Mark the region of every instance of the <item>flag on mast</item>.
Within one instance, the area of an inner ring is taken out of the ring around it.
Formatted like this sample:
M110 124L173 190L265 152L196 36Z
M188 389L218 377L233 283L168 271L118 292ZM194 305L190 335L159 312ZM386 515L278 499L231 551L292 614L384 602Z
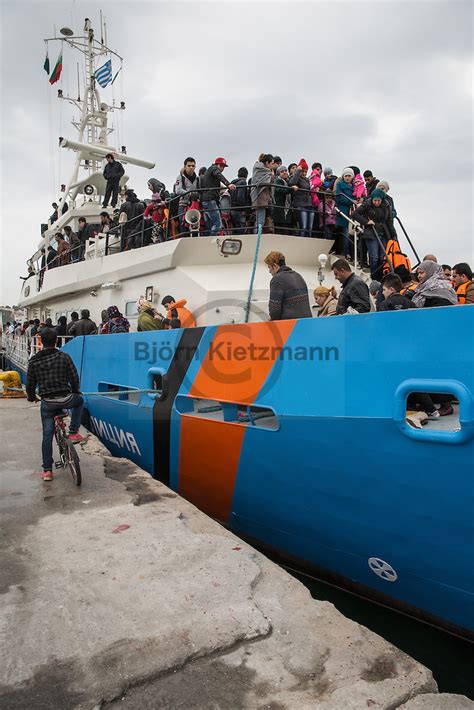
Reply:
M62 49L59 55L58 59L48 82L52 85L58 81L60 77L62 70Z
M46 56L45 58L43 67L47 74L49 75L50 69L49 57L48 50L47 51Z
M105 88L108 84L112 82L112 66L110 58L103 66L98 69L95 73L95 77L97 81L102 88Z

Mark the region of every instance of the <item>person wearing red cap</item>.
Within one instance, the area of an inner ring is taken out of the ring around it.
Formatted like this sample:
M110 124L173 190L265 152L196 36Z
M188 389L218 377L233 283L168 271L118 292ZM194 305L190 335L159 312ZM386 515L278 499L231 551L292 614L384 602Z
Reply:
M311 186L310 181L307 175L309 166L303 157L299 162L297 168L289 181L289 185L297 188L293 196L293 206L297 217L300 230L299 235L305 237L311 237L314 218L314 210L311 192Z
M214 162L201 177L200 186L202 190L201 195L201 201L204 214L206 229L205 235L215 236L221 232L222 224L219 208L219 201L220 189L222 184L233 190L236 188L235 184L230 183L223 174L224 169L228 166L224 157L217 157Z

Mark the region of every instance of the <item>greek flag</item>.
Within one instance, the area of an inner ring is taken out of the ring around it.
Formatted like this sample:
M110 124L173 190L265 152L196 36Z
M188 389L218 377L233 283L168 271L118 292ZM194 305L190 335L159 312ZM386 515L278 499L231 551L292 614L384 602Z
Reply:
M95 72L95 77L100 86L104 89L112 80L112 69L111 60L109 59L104 65Z

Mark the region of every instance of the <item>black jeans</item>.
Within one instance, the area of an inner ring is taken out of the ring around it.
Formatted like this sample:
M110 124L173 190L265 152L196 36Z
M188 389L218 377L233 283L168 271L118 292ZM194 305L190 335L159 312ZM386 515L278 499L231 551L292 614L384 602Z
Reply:
M107 207L109 200L112 194L111 206L115 208L118 200L119 184L120 181L116 179L112 180L108 180L106 186L106 190L103 205L103 207Z

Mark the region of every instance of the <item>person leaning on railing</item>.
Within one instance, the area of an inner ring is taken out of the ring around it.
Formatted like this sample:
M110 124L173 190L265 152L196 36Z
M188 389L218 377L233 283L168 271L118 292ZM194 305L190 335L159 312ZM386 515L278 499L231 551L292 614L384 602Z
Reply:
M219 192L222 183L232 190L235 190L235 185L231 184L223 174L224 169L228 166L224 157L217 157L212 165L206 171L200 179L201 193L201 201L206 227L206 235L217 236L220 232L222 228L222 223L218 205L219 201Z
M274 180L273 163L273 155L261 153L253 167L251 185L250 191L252 206L256 214L256 229L263 229L269 216L269 209L273 203L273 190L272 188Z

